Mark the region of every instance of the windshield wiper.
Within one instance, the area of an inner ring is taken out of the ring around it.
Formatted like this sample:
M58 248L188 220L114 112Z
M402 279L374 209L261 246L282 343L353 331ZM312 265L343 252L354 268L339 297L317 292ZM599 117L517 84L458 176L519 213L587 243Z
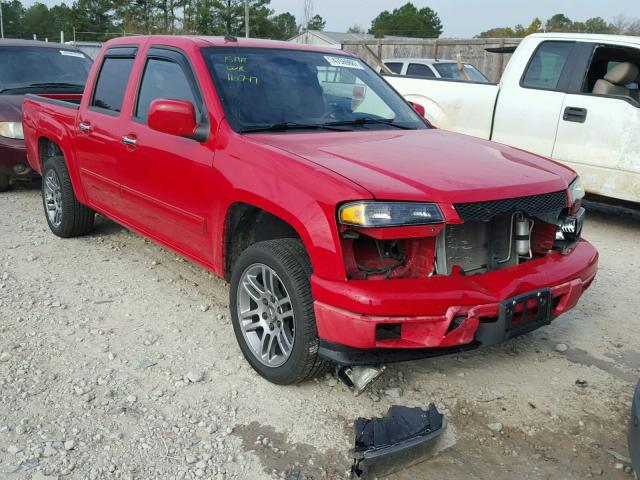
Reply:
M280 122L267 125L261 125L259 126L242 128L239 133L251 133L273 131L282 131L300 129L318 129L334 131L349 131L348 129L340 128L339 127L326 124L308 124L292 122Z
M41 83L34 83L26 85L19 86L2 89L0 90L0 94L7 92L22 90L27 90L35 88L65 88L84 89L84 85L80 84L69 83L61 82L43 82Z
M408 130L414 130L416 128L396 123L395 123L393 119L382 119L371 117L361 117L351 120L331 122L323 125L330 126L364 125L369 124L377 124L388 125L399 129Z

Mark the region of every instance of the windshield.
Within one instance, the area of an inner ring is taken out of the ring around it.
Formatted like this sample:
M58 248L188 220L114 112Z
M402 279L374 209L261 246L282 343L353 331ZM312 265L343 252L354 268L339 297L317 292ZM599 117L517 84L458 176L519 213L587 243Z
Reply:
M468 80L463 78L460 71L459 71L457 63L434 63L433 65L442 78L461 80ZM486 83L490 81L479 71L473 66L469 64L462 64L465 73L470 81Z
M35 90L52 89L64 89L65 91L81 93L87 78L92 63L90 59L80 52L47 47L28 47L17 46L13 47L0 47L0 93L28 93Z
M288 129L292 128L324 130L382 129L397 128L409 129L428 128L421 117L382 79L368 66L356 58L342 55L295 50L250 48L208 47L202 50L222 102L228 120L232 128L237 131Z

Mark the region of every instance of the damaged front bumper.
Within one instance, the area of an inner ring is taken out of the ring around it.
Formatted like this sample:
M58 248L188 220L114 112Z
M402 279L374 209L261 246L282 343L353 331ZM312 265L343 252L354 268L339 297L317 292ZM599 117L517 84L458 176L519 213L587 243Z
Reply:
M596 275L598 254L594 247L583 239L568 254L553 252L544 257L515 266L479 275L468 276L457 274L416 279L333 281L311 276L318 333L321 340L320 355L344 365L361 365L408 360L463 351L499 342L542 326L575 306L583 292L588 288ZM515 315L506 313L509 302L518 301L515 319L524 310L534 312L517 328L509 328ZM535 301L541 295L549 301L543 305ZM549 310L546 316L536 315L541 308Z

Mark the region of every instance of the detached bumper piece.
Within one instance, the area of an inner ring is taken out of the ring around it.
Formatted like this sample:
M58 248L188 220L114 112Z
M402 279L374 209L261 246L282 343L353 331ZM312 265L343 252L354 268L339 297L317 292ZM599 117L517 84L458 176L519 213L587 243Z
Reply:
M358 418L355 422L355 447L353 452L354 462L352 469L352 478L369 479L385 476L421 462L429 458L435 453L438 444L437 439L444 433L446 425L443 415L439 413L434 404L430 404L426 411L419 407L413 408L401 406L392 406L385 417L368 419Z

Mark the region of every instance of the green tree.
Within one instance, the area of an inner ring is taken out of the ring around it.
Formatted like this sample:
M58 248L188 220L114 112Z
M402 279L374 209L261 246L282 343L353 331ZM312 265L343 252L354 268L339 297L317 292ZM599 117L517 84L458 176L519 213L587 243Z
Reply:
M438 38L442 33L443 29L442 24L436 12L429 7L425 7L419 10L410 2L403 6L392 11L384 11L377 16L373 21L369 32L379 38L389 35L393 35L420 38Z
M295 16L288 12L272 17L270 20L272 25L272 30L269 38L281 40L287 40L295 36L299 33L299 26L297 25Z
M606 22L603 18L599 17L594 17L589 19L584 22L584 33L596 33L609 34L616 33L616 28L613 24Z
M14 0L2 3L3 17L3 23L4 33L6 38L20 38L24 37L23 20L25 12L24 8L19 0Z
M347 33L350 33L361 34L365 33L363 28L361 26L356 24L348 28Z
M112 0L78 0L72 5L71 18L72 24L78 33L77 40L105 40L112 37L112 35L116 30L113 20L114 16L114 6Z
M573 23L565 14L558 13L548 19L545 25L545 31L550 32L570 32L574 31Z
M72 40L73 30L72 9L64 3L54 6L49 9L49 22L53 31L49 35L49 39L59 39L60 31L64 32L65 41Z
M26 10L23 19L23 29L26 35L30 37L35 34L37 38L43 40L49 36L50 31L48 23L49 21L49 9L44 3L36 2Z
M317 30L322 31L324 30L326 25L326 21L320 15L316 14L309 21L307 25L307 30Z
M523 38L531 34L542 32L542 22L539 18L535 18L526 29L521 25L517 25L513 28L509 27L495 28L485 31L476 36L480 38Z

